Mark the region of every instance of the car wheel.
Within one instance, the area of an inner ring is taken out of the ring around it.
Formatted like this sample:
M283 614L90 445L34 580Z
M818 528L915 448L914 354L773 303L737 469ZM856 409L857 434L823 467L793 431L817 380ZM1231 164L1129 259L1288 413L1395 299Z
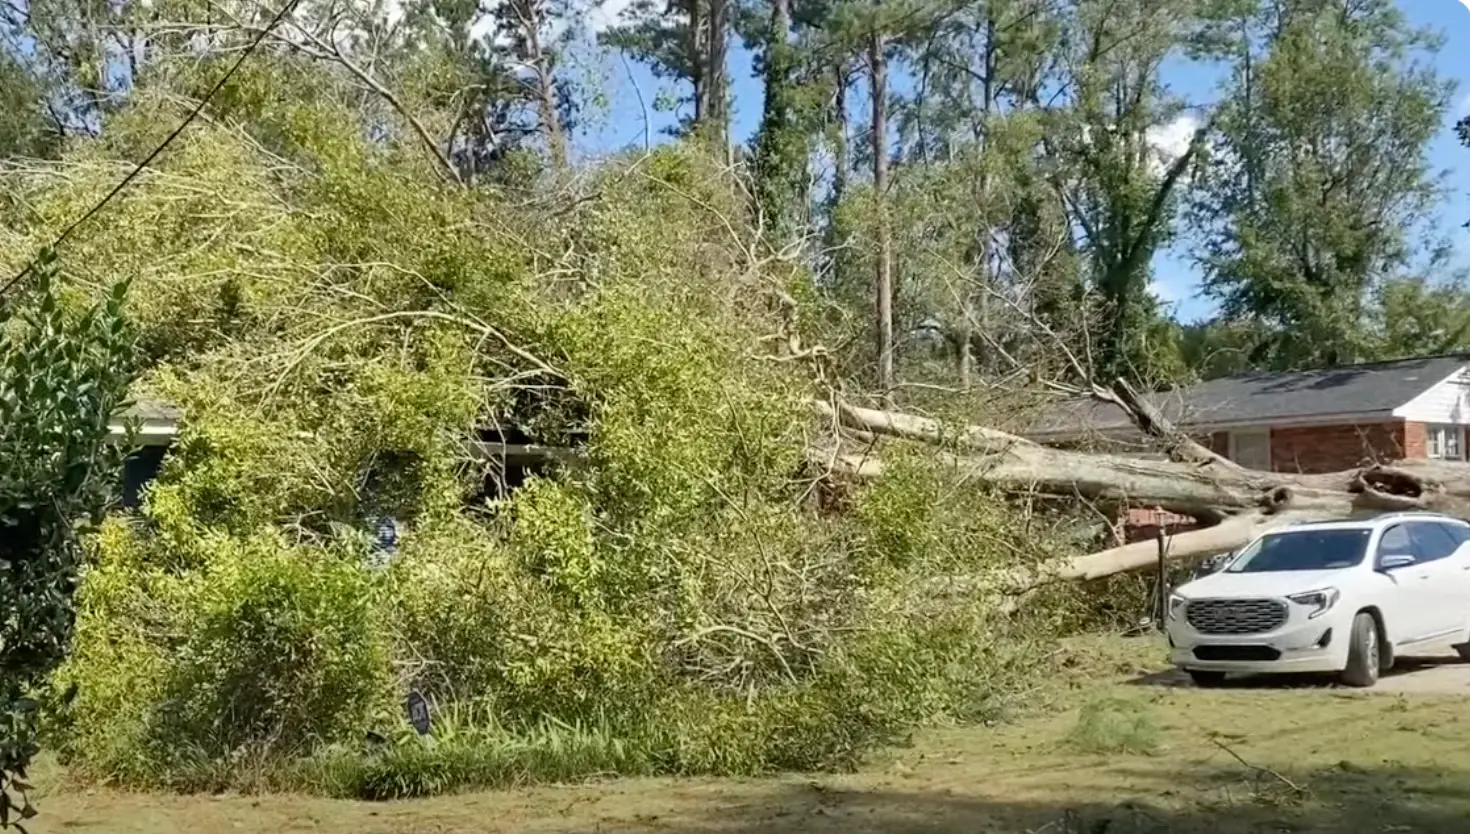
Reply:
M1341 679L1344 684L1354 687L1371 687L1378 681L1381 663L1381 656L1379 635L1376 623L1371 614L1362 611L1354 619L1347 666L1341 674Z
M1464 662L1470 662L1470 643L1462 643L1453 647Z
M1227 673L1218 671L1188 670L1188 674L1193 682L1195 686L1203 688L1213 688L1222 685L1225 681Z

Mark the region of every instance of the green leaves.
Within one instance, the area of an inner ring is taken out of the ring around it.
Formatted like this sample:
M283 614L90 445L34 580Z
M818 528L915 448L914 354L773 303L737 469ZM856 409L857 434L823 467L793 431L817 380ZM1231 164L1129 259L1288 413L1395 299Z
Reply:
M1449 86L1409 51L1435 49L1434 38L1410 26L1389 0L1372 0L1350 6L1311 0L1295 0L1236 14L1233 78L1219 123L1220 135L1196 213L1207 234L1204 261L1207 289L1222 302L1227 317L1253 317L1273 326L1259 350L1259 360L1274 367L1303 367L1375 358L1380 352L1374 338L1375 294L1414 266L1425 252L1423 224L1440 194L1426 160L1427 146L1439 129Z
M128 286L118 283L102 303L77 313L59 300L54 256L44 251L32 271L33 288L19 302L19 312L0 320L0 458L7 462L0 470L0 829L35 815L19 777L36 750L36 689L63 658L72 628L74 591L80 558L76 524L96 520L111 500L119 480L124 449L108 443L109 423L124 402L134 367L131 329L121 312Z

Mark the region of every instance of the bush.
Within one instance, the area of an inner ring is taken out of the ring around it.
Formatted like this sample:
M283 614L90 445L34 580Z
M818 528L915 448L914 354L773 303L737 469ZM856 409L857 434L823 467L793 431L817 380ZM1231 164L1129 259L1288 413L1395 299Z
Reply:
M208 570L182 580L126 562L114 553L89 574L74 656L58 674L58 682L76 685L78 698L69 711L64 752L89 768L127 778L191 788L216 787L218 762L280 759L308 753L324 744L360 739L373 718L396 701L368 575L357 566L326 554L290 548L270 535L245 541L219 540L211 551ZM129 608L134 618L117 620Z
M0 289L0 495L0 830L35 814L27 795L26 770L38 749L39 697L48 677L62 661L74 627L74 596L83 553L77 543L78 534L101 520L116 491L125 448L108 441L109 427L127 392L135 362L133 332L121 309L129 285L117 283L102 302L77 313L67 309L55 281L55 263L47 250L29 264L25 273ZM34 298L17 297L26 287L15 283L26 276L33 282Z

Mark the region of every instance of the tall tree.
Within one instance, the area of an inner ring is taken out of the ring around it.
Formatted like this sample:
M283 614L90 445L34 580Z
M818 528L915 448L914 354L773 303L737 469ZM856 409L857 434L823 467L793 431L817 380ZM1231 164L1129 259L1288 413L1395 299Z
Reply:
M1048 142L1056 167L1056 185L1065 195L1073 221L1080 228L1092 284L1102 306L1102 323L1096 339L1096 364L1103 375L1142 378L1171 375L1177 371L1177 345L1159 344L1158 309L1148 290L1151 258L1172 236L1179 188L1202 143L1205 129L1196 130L1175 157L1162 154L1155 137L1157 129L1182 117L1182 104L1168 92L1161 73L1167 59L1181 57L1199 22L1197 0L1076 0L1065 41L1070 45L1059 81L1060 90L1071 101L1059 117L1055 138Z
M624 51L649 65L656 76L690 84L691 94L684 100L692 105L692 114L681 119L682 130L700 135L724 148L728 146L729 133L727 49L731 22L730 0L636 0L621 12L621 23L598 35L601 43Z
M987 342L995 343L990 307L1004 259L998 249L1011 235L1012 209L1023 196L998 180L1029 166L1026 159L1034 148L1015 144L1024 135L1034 144L1034 132L1014 129L1035 108L1030 96L1048 67L1047 54L1055 48L1056 18L1052 0L994 0L983 4L964 4L932 13L920 31L911 35L919 79L912 106L908 108L905 129L909 162L946 167L966 183L948 211L934 214L951 228L939 231L939 239L968 239L953 265L960 285L949 292L960 300L954 342L961 387L968 388ZM997 147L997 130L1013 134ZM1044 187L1038 180L1028 185Z
M1231 317L1254 317L1269 326L1269 335L1255 350L1255 361L1285 368L1368 359L1374 351L1367 320L1374 291L1409 267L1415 255L1414 230L1433 208L1439 191L1426 159L1427 145L1439 129L1450 88L1420 56L1438 47L1434 36L1411 27L1391 0L1274 0L1231 20L1236 54L1208 184L1197 211L1206 234L1205 258L1206 287Z
M564 111L569 106L564 88L557 77L558 55L554 45L554 27L569 20L571 9L567 0L504 0L491 9L509 52L508 59L514 67L513 73L527 89L528 95L534 102L549 158L554 170L561 173L567 166L568 152Z
M870 144L877 233L877 253L874 281L876 324L877 383L884 401L890 402L895 390L894 359L893 305L894 297L892 235L888 205L888 181L889 163L887 98L888 94L888 39L883 27L875 19L868 34L868 54L869 88L871 103Z
M792 19L791 0L771 0L768 28L765 33L763 62L764 88L764 106L761 126L756 140L755 165L759 208L772 240L779 246L784 246L790 239L804 214L803 207L807 199L804 186L807 172L807 126L803 123L796 67L796 50L791 42Z

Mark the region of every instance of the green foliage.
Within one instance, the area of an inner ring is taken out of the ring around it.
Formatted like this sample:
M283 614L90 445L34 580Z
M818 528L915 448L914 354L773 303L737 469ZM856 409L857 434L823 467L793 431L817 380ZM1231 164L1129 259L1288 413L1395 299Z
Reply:
M20 299L20 313L0 321L0 455L6 462L0 473L0 674L0 829L34 813L26 795L25 770L37 750L38 700L47 675L62 661L73 632L74 598L82 554L77 540L87 526L100 520L120 480L123 446L108 444L109 426L127 394L134 363L132 331L122 311L128 283L113 284L103 301L77 313L61 301L52 254L44 252L32 270L32 297ZM18 300L7 297L0 301L14 306Z
M209 762L278 758L357 737L371 715L382 714L392 685L387 657L375 619L377 608L369 576L354 562L288 546L268 534L246 540L212 537L205 569L178 576L148 564L137 537L116 526L101 538L101 560L87 575L74 654L56 676L58 685L76 688L79 697L63 711L62 751L88 768L129 779L195 787L188 779Z
M737 188L707 155L677 146L588 174L587 194L530 205L485 190L442 187L416 154L372 144L354 124L323 117L331 105L273 112L250 88L296 72L314 96L309 69L287 64L236 89L254 135L207 125L192 134L131 192L128 211L102 215L76 234L67 262L87 285L124 268L136 271L138 330L151 362L140 387L183 407L183 430L137 516L113 519L96 534L72 655L53 681L76 700L54 704L54 745L77 772L133 786L305 788L374 798L594 772L704 773L847 767L923 722L991 715L1020 684L1040 647L1027 625L994 613L985 593L937 603L916 589L926 577L1051 556L1044 541L1012 529L1004 506L940 488L945 473L917 459L894 483L858 490L850 517L819 511L803 454L812 428L804 368L765 356L786 316L755 301L794 278L766 262ZM17 172L9 181L38 211L0 239L0 252L12 252L92 195L113 168L94 146L51 171ZM564 463L533 472L512 494L483 493L503 464L467 453L464 439L477 425L519 432L536 443L577 447ZM409 689L425 693L449 719L431 743L409 735L401 704ZM395 518L401 535L391 566L373 573L370 532L381 517ZM118 121L147 126L149 101ZM369 733L390 741L364 749Z
M55 127L47 124L43 101L46 91L25 65L0 50L0 158L50 155L59 144L60 137Z
M1379 358L1373 297L1404 274L1422 252L1418 236L1440 189L1427 161L1428 144L1438 132L1450 89L1422 60L1439 46L1435 35L1413 28L1390 0L1354 4L1350 9L1317 0L1298 0L1241 13L1232 26L1238 52L1250 57L1237 64L1220 120L1220 147L1198 210L1208 234L1204 261L1208 290L1222 301L1227 317L1250 316L1269 324L1253 364L1280 367L1310 367ZM1407 347L1411 353L1434 352L1434 342Z
M459 704L435 715L433 737L419 737L407 728L367 755L350 748L332 748L297 764L282 782L291 787L305 786L328 796L374 800L388 800L433 795L470 787L508 788L536 781L573 781L597 774L643 775L654 772L656 763L647 756L648 749L603 723L565 722L546 717L531 727L512 730L500 725L494 713Z

